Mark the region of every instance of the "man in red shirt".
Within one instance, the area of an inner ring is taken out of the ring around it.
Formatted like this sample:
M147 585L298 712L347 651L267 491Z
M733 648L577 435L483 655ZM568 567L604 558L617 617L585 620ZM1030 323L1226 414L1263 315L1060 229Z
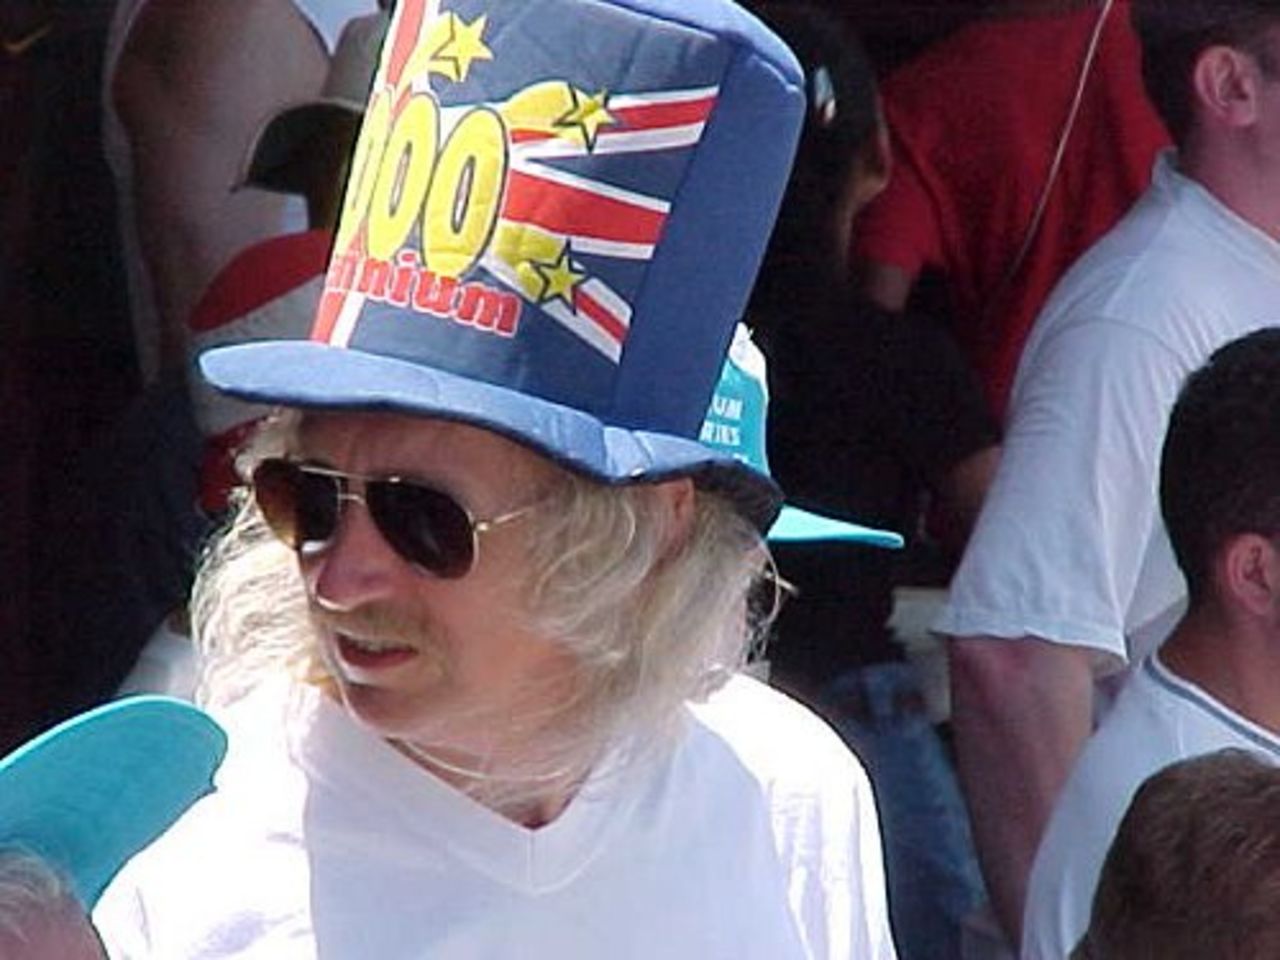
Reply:
M995 17L969 24L894 73L882 88L895 165L886 190L858 219L853 247L867 295L889 309L902 309L922 271L940 272L950 299L953 332L980 379L991 411L1002 420L1022 347L1044 300L1065 270L1120 218L1149 182L1155 156L1169 138L1142 88L1140 49L1131 24L1128 0L1041 2L1020 5L1020 15ZM974 833L994 911L1016 943L1026 865L1013 862L1008 825L980 821ZM997 455L991 447L954 466L951 483L975 515L994 472Z
M969 24L893 74L883 87L884 106L892 138L893 172L886 190L859 218L853 252L862 265L866 293L887 309L902 309L920 273L932 269L942 273L951 302L955 333L982 379L992 411L1002 417L1023 342L1046 296L1066 268L1122 215L1148 183L1155 154L1169 139L1141 87L1139 49L1129 21L1128 0L1037 4L1057 11L1028 16L994 17Z

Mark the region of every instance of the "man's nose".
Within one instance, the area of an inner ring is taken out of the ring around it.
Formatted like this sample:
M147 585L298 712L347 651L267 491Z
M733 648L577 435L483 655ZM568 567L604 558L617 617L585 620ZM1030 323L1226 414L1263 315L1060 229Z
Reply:
M371 517L362 495L345 491L340 498L340 515L334 537L324 549L301 560L308 589L314 602L326 610L349 610L386 597L394 587L397 577L403 575L407 566L384 539Z

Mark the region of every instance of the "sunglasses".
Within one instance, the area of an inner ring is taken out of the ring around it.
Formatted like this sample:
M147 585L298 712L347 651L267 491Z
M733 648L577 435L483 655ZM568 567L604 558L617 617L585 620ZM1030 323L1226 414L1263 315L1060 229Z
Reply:
M340 521L343 502L363 502L380 534L399 556L424 573L446 579L462 578L473 569L477 556L479 535L528 513L534 504L487 519L477 519L449 493L398 475L366 476L274 457L260 462L252 473L253 496L268 526L278 538L299 553L323 551L332 542Z

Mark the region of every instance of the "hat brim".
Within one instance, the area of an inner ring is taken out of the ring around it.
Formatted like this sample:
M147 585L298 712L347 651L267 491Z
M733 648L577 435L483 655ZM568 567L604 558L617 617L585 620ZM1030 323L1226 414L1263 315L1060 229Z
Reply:
M271 341L214 348L200 356L201 372L215 388L243 400L308 409L402 413L462 422L498 433L543 455L571 471L611 485L650 483L687 476L700 486L728 497L763 533L772 524L781 506L782 494L774 481L728 455L716 452L695 439L610 425L583 411L536 396L407 361L311 341Z
M837 541L859 543L887 549L900 549L904 544L903 538L898 533L869 527L819 515L786 504L768 532L767 538L770 542L783 543Z
M280 193L305 194L315 181L314 166L351 153L363 116L365 104L338 98L325 98L298 104L280 111L261 127L249 149L248 159L239 182L241 186L249 186Z
M158 837L192 802L211 790L212 778L226 751L226 735L212 719L188 703L163 697L145 696L122 699L79 715L42 734L0 760L0 846L11 845L39 856L66 874L85 908L92 907L106 884L132 855Z

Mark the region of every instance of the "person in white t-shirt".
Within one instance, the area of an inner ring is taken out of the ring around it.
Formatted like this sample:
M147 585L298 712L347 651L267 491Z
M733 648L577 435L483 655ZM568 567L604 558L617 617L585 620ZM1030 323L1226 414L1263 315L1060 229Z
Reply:
M1280 7L1262 0L1191 3L1140 0L1132 7L1143 50L1145 82L1178 148L1157 161L1152 185L1129 214L1082 257L1053 292L1030 336L1016 379L1002 461L936 628L948 636L958 765L993 906L1012 942L1018 942L1028 873L1053 803L1095 721L1094 680L1120 671L1156 646L1177 619L1185 590L1156 509L1156 463L1167 416L1180 384L1216 347L1254 329L1280 323Z
M214 792L119 873L93 914L112 957L379 960L565 957L893 960L878 828L865 772L834 732L802 707L740 672L775 598L764 540L782 499L749 444L763 433L750 349L733 336L783 191L804 109L804 76L792 53L757 20L726 0L496 0L483 7L398 3L369 98L311 338L222 345L202 355L202 373L218 390L281 407L240 458L252 489L200 569L190 611L200 655L200 698L227 728L231 746Z
M1088 926L1092 898L1103 859L1134 792L1150 774L1178 760L1226 747L1246 748L1280 764L1280 327L1257 331L1216 351L1207 365L1190 377L1173 408L1160 466L1160 505L1173 548L1188 585L1189 608L1160 649L1141 664L1080 756L1055 807L1030 875L1022 951L1023 960L1058 960L1069 953Z

